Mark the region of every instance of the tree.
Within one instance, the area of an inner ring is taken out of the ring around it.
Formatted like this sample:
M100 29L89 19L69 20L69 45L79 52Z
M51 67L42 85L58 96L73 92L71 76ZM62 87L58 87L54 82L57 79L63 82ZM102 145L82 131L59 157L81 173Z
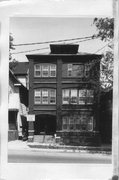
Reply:
M15 50L14 45L13 43L14 39L11 33L10 32L9 39L9 60L12 60L11 50Z
M113 39L114 35L114 18L94 18L94 22L93 22L97 28L98 32L95 36L101 38L101 40L107 41L111 41L109 40Z
M97 28L97 34L96 34L93 36L99 38L103 41L105 41L109 42L108 45L108 51L106 51L103 55L103 57L101 61L101 87L106 90L110 90L108 89L112 88L113 82L113 58L114 60L113 55L114 57L113 53L113 49L114 45L113 46L114 30L114 18L94 18L94 20L93 22Z

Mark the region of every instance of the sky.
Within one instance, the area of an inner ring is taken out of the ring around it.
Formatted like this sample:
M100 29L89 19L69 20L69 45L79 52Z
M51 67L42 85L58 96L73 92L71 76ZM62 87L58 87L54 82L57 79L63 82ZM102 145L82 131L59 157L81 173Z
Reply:
M94 35L97 31L95 26L93 23L94 16L93 18L81 17L14 17L10 18L10 34L11 32L14 39L14 44L21 44L38 42L53 41L66 39L79 38L90 36ZM15 54L12 55L12 58L17 60L18 61L28 61L26 57L26 54L40 54L49 53L51 49L43 49L41 48L46 48L49 47L49 44L38 44L40 45L20 46L15 47L15 50L11 51L11 53L15 53L28 50L38 49L40 48L43 50L37 50L32 52L28 52ZM97 52L100 49L104 46L105 46L105 42L102 41L98 39L94 40L93 38L93 40L81 42L75 41L70 41L70 43L74 43L79 44L79 52L94 53L96 53L101 54L104 50L104 49Z

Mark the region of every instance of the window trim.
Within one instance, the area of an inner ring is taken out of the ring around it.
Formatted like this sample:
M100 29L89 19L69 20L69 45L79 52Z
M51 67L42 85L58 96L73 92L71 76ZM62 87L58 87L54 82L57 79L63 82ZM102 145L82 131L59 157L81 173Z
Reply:
M39 89L34 89L34 105L56 105L56 89L52 88L37 88ZM51 97L50 94L53 89L55 93L54 96L51 96L55 98L55 102L51 103L50 100ZM48 101L47 102L49 103L44 103L43 101L43 97L47 97ZM40 97L40 103L37 103L35 99L35 98L39 97ZM47 91L48 92L48 96L44 95L46 96L43 96L43 91ZM36 91L40 91L38 92L42 91L41 92L40 96L36 95L38 96L35 95Z
M49 77L56 78L57 69L57 65L52 63L51 64L43 63L45 64L40 63L36 64L34 64L34 77L49 78ZM55 73L54 77L51 73L52 73L53 70ZM40 68L38 69L37 70L36 66L39 65ZM47 75L44 75L43 72L47 72ZM38 72L40 72L40 75L35 74ZM47 66L47 68L43 68L46 66ZM53 67L54 65L54 69Z

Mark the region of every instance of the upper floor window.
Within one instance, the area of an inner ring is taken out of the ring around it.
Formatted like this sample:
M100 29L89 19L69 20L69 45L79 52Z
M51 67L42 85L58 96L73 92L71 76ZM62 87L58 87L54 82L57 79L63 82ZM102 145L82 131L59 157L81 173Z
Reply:
M76 90L78 89L63 89L62 92L62 103L65 104L93 104L94 100L94 90L84 89Z
M34 76L37 77L56 77L56 65L54 64L37 64L35 65L34 66Z
M56 90L54 89L35 89L34 94L34 103L37 104L56 104Z
M82 78L85 77L89 77L90 73L91 65L91 63L82 64L84 63L80 64L82 63L78 64L73 64L75 63L71 64L63 64L63 72L64 70L63 75L65 77L78 77Z

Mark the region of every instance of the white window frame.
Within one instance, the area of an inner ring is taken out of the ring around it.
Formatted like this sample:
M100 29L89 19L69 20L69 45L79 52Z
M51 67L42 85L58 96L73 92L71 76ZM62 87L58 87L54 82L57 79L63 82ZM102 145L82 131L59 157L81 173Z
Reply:
M51 65L50 66L50 77L55 77L56 77L56 66L57 65L53 64ZM55 72L55 75L53 76L52 76L52 72Z
M42 73L42 77L49 77L49 65L47 65L43 64L42 67ZM44 75L43 73L46 72L47 72L47 75Z
M56 90L54 89L50 89L49 92L49 103L52 104L56 104ZM55 102L51 102L51 99L52 97L55 98ZM54 95L51 94L52 91L54 91Z
M34 67L34 76L37 77L41 77L41 72L42 74L41 67L41 65L39 64L35 64ZM37 70L36 66L39 66L41 68L38 69ZM36 72L40 72L40 75L37 75Z
M70 104L78 104L77 100L78 94L78 90L76 89L70 89ZM71 102L71 100L73 97L76 98L76 102ZM73 92L74 91L76 92L74 94L76 93L76 95L74 95L72 94Z
M70 94L70 90L68 89L63 89L62 92L62 104L69 104ZM68 101L64 101L64 98L68 98ZM67 93L65 95L65 91L68 91L68 95L66 95Z
M37 104L41 104L41 90L40 89L36 89L34 92L34 103ZM36 101L37 98L40 98L40 101Z
M49 99L48 101L49 98L48 93L48 89L42 89L42 100L42 104L49 104ZM47 96L47 101L44 101L43 97L44 98L46 98ZM44 92L45 92L45 93L44 94ZM46 94L46 92L47 92L47 93Z

